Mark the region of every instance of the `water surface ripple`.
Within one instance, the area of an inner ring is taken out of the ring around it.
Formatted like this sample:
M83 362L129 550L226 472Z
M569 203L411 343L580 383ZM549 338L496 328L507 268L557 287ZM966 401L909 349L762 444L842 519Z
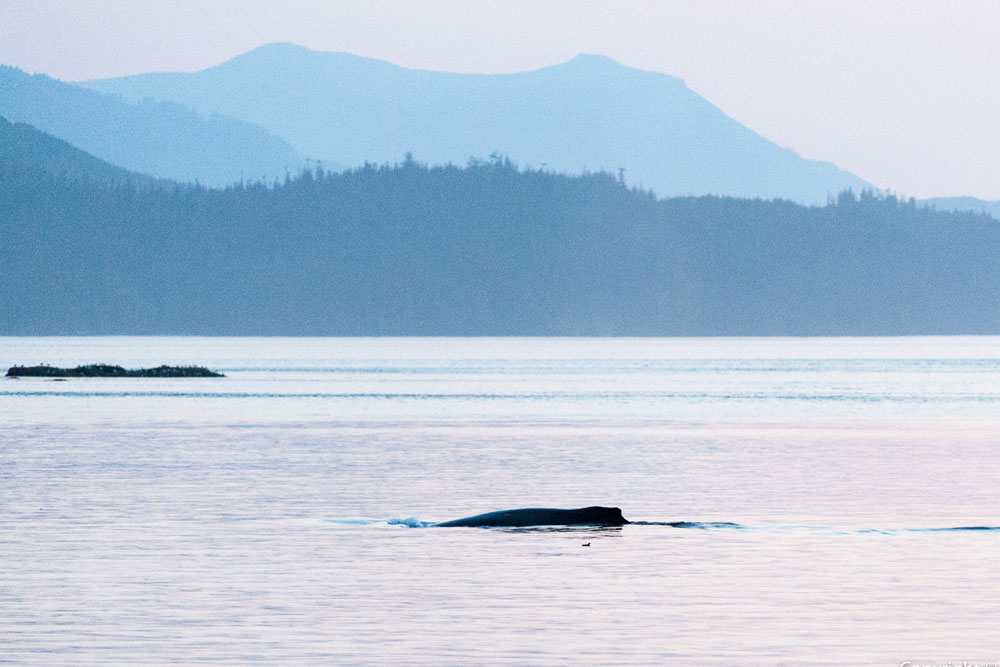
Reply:
M250 339L109 337L105 338L0 338L0 365L113 362L128 367L197 364L226 372L221 379L92 378L0 380L0 661L16 664L202 663L411 664L662 664L895 665L999 660L994 614L1000 567L1000 339L979 337L876 339ZM632 524L614 528L416 529L430 523L516 506L577 507L596 504L619 506Z

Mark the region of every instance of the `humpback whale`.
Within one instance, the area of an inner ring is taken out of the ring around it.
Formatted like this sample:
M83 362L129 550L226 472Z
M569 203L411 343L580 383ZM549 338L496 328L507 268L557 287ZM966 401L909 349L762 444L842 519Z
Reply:
M512 527L585 525L608 526L618 526L631 523L623 517L620 507L610 507L592 506L576 509L529 508L502 510L434 524L433 527Z

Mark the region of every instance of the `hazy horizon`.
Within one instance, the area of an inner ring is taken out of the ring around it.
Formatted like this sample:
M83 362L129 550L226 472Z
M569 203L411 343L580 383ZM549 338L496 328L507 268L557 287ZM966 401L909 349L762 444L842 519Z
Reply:
M626 10L607 2L498 3L488 2L361 3L304 1L281 4L222 0L207 7L199 3L112 0L73 7L58 2L13 0L6 9L8 19L0 27L0 63L70 81L157 71L191 71L210 67L268 42L289 41L315 50L348 52L418 69L486 73L525 71L564 62L581 53L597 53L629 66L673 75L744 125L807 158L828 161L882 188L918 198L968 195L991 200L1000 200L1000 185L993 176L1000 168L1000 127L993 119L1000 102L995 66L1000 56L1000 44L992 37L1000 23L1000 9L988 2L967 2L957 6L903 2L786 2L631 3Z

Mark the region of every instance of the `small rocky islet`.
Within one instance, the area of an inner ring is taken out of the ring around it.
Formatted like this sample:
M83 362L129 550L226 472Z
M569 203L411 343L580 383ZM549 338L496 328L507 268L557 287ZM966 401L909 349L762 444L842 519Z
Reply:
M163 365L153 368L127 369L117 365L103 364L91 364L68 368L60 368L48 365L30 366L11 366L6 373L6 377L48 377L57 378L80 377L124 377L169 378L219 377L224 377L222 373L217 373L206 368L195 366L171 366Z

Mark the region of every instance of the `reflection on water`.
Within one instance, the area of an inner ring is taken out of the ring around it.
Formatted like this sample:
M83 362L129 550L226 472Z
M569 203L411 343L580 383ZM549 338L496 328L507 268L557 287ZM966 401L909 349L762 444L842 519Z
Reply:
M139 662L463 663L866 664L998 659L994 615L1000 559L999 460L1000 345L998 339L488 340L103 338L99 339L0 339L0 362L66 365L109 360L130 367L189 362L226 371L220 380L0 380L0 653L6 661L68 664ZM509 507L580 507L596 504L618 506L636 524L613 528L439 529L410 527Z

